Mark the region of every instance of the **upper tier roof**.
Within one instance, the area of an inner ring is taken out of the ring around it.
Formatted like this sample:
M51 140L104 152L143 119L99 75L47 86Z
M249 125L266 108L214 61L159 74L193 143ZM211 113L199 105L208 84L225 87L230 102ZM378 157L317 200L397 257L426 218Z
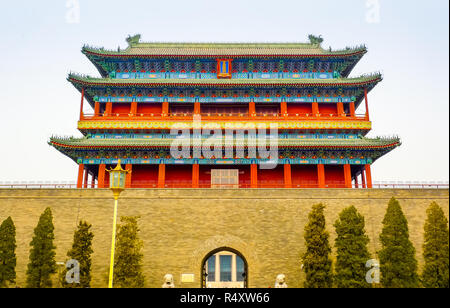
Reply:
M129 45L129 47L123 50L107 50L103 48L97 48L86 46L83 47L82 52L88 54L94 54L106 56L116 56L129 57L140 56L147 57L164 56L169 57L173 56L177 57L181 56L216 57L226 56L239 57L256 57L260 56L289 57L294 57L298 56L305 57L343 57L366 53L368 49L364 46L353 48L347 48L343 50L330 51L322 48L320 44L302 43L164 43L157 42L153 43L138 43Z
M310 36L310 43L229 43L219 42L215 43L187 42L140 42L140 35L126 38L129 45L126 49L108 50L104 48L98 48L85 45L81 50L97 68L103 77L107 76L108 71L101 63L106 59L133 60L137 59L160 58L182 58L186 59L203 58L209 59L226 58L309 58L315 58L328 59L337 58L344 59L350 63L344 70L340 72L344 77L348 76L351 70L367 51L364 45L352 48L348 47L341 50L322 49L321 43L323 39L319 37Z

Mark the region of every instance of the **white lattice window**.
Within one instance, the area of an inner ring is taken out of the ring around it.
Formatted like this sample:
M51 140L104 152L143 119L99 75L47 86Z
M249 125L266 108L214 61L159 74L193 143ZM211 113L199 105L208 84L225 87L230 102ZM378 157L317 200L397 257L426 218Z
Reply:
M239 170L235 169L212 169L211 172L211 184L212 188L239 188Z

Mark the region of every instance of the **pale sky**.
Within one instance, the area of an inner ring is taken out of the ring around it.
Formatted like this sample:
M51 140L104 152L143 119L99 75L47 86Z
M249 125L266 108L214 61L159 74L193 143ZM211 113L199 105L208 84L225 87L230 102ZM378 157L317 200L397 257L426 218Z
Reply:
M140 1L92 0L60 0L30 1L16 0L3 3L0 13L1 42L0 55L3 61L0 67L0 102L1 160L0 181L75 181L77 172L76 163L46 144L51 134L81 136L76 127L79 114L80 94L66 79L69 71L99 76L94 67L80 51L84 44L114 49L127 47L125 39L129 34L140 33L143 41L292 42L306 42L308 34L323 35L323 47L337 49L364 44L368 47L368 52L354 69L352 76L379 71L383 73L384 79L369 95L369 105L373 129L369 136L400 135L403 145L375 162L372 168L374 181L449 181L449 0L410 1L402 0L317 0L313 1L289 0L268 1L264 0L163 0ZM79 19L76 9L79 5Z

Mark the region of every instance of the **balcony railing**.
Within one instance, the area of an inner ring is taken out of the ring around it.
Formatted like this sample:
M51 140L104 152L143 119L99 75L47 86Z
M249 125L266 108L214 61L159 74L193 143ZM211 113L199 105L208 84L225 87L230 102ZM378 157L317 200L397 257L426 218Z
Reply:
M204 120L286 120L332 120L344 118L348 120L367 120L366 114L357 114L353 116L346 114L324 113L317 114L309 113L274 113L268 112L251 114L247 113L231 113L226 112L222 113L203 113L199 114ZM81 120L169 120L192 120L194 115L193 113L176 112L165 115L158 113L139 113L135 114L125 113L113 113L106 115L84 114L81 118Z
M0 182L0 189L77 189L77 184L72 182L56 181L49 182L41 181L9 181L5 182ZM373 189L449 189L449 181L445 182L441 181L437 182L405 182L392 181L388 182L373 182ZM284 182L280 181L258 181L258 188L285 188ZM192 188L192 181L174 181L165 183L165 188ZM139 181L132 183L131 188L158 188L158 183L155 181ZM318 188L318 185L316 181L304 181L292 184L292 188ZM215 186L219 188L251 188L251 183L248 181L237 184L222 184ZM326 182L326 188L345 188L345 183L340 181ZM201 181L199 184L199 188L211 188L212 186L209 181ZM93 188L98 188L97 183L93 184L89 183L86 189ZM357 187L353 183L353 188L363 189L362 184Z

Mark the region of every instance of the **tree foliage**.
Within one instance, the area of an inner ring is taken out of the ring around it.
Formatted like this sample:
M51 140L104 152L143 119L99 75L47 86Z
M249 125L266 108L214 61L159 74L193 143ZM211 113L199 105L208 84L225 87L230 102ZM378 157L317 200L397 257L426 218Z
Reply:
M427 218L424 227L424 234L423 255L425 263L422 275L422 282L424 287L429 288L449 288L449 234L448 221L442 209L437 203L433 202L427 210Z
M79 283L67 283L66 279L66 275L68 270L67 268L62 272L61 279L61 283L63 287L70 288L89 288L91 280L91 255L93 252L92 246L92 242L94 235L90 230L92 226L84 221L80 221L74 234L73 243L72 248L66 253L69 258L77 261L79 265Z
M14 283L16 278L16 273L15 269L16 265L16 256L15 252L16 246L16 230L15 226L11 217L6 218L0 226L0 288L8 286L8 283Z
M381 277L381 281L384 287L391 288L414 288L419 287L419 281L417 271L417 261L415 255L415 249L409 238L408 223L399 203L394 197L389 202L385 216L383 220L383 228L380 237L382 248L379 252Z
M372 286L365 280L367 270L366 263L370 258L370 254L367 248L367 244L369 243L369 239L365 231L365 222L364 218L353 205L345 209L340 213L339 218L335 223L335 227L337 235L335 242L335 246L337 250L337 257L335 269L335 284L340 288L366 288Z
M27 288L42 288L51 287L52 285L51 275L56 273L55 251L55 247L53 243L54 239L54 230L52 213L50 208L46 208L42 215L41 215L37 226L34 230L34 235L30 245L31 246L28 266L26 274L27 274L26 282Z
M318 204L313 206L312 210L309 214L309 219L308 223L305 227L305 232L306 252L302 255L303 267L306 274L306 280L304 284L305 288L328 288L332 287L332 262L330 258L331 248L329 242L329 234L326 230L326 225L324 211L325 206L322 204Z
M139 238L138 217L134 217L121 217L121 223L117 229L116 244L113 281L115 287L128 288L138 288L144 286L144 275L142 269L142 265L143 255L141 251L144 243Z

